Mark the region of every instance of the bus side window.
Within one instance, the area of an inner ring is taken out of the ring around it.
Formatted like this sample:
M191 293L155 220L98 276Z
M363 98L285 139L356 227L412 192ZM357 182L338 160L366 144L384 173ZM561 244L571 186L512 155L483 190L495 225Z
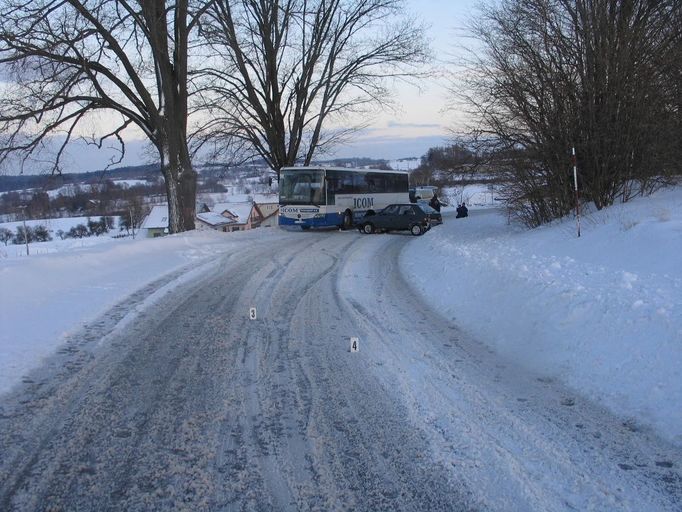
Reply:
M390 192L404 192L408 187L408 179L407 175L391 175L390 178L391 182L390 183Z
M339 192L345 194L350 194L354 193L353 179L353 175L349 172L342 174L341 179L341 188Z
M367 185L366 177L364 173L359 173L353 176L353 182L352 193L357 194L364 194L368 192L368 183Z
M339 180L334 177L327 176L325 180L326 187L327 191L327 200L329 205L335 205L335 196L339 188Z
M387 187L386 177L384 174L375 172L373 173L367 173L365 180L367 187L367 191L371 193L385 193L390 191Z

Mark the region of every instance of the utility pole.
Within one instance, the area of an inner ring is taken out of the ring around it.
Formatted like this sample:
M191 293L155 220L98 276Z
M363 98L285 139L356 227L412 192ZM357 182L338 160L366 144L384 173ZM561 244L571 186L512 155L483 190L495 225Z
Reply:
M26 222L26 211L27 205L26 205L19 207L22 209L23 215L23 222L24 234L26 249L26 255L28 256L30 255L29 250L29 239L27 227Z
M580 217L579 193L578 189L577 172L577 160L576 156L575 147L572 147L573 176L574 178L575 200L575 207L577 227L577 236L580 237L581 236Z
M133 216L132 209L129 205L128 209L129 215L130 225L132 229L132 234L134 240L135 238L135 225L133 221Z

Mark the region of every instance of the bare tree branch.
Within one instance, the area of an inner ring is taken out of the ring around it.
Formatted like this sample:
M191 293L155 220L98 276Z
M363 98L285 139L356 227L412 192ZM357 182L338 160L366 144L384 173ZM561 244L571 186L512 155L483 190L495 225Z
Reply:
M9 74L9 82L0 101L0 163L17 153L23 161L39 154L49 137L63 133L65 138L55 154L53 170L59 172L60 160L82 121L97 112L107 111L116 112L123 119L117 127L90 140L99 148L109 138L117 141L120 149L119 156L112 159L111 164L119 163L126 152L122 133L131 125L137 126L157 149L166 183L171 233L193 228L196 185L196 172L192 169L187 141L188 91L188 52L191 29L198 26L200 17L211 7L211 0L180 0L169 2L162 0L0 0L0 67Z
M422 27L405 18L403 1L397 0L285 0L266 2L254 0L217 0L202 20L202 31L214 55L196 75L198 109L208 114L211 121L200 127L197 141L215 137L227 142L230 138L249 142L253 150L275 170L299 162L309 164L316 150L328 147L356 131L357 126L336 130L322 130L327 124L350 112L367 112L368 107L387 103L389 96L384 82L388 79L405 79L416 76L418 66L426 61L427 53Z
M528 224L535 225L569 213L575 201L571 171L570 150L576 147L581 195L600 209L619 198L626 200L636 191L648 190L668 174L680 172L680 160L675 158L672 141L681 137L679 118L679 64L674 64L682 43L680 24L681 3L674 1L649 2L644 0L506 0L485 10L472 28L483 48L466 67L457 92L476 123L474 144L481 152L496 153L498 166L509 173L508 199Z

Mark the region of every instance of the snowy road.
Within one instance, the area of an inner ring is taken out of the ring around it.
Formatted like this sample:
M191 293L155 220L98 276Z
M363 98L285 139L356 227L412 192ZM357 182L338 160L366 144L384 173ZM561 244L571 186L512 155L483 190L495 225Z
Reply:
M149 307L122 331L115 331L99 342L125 313L134 309L156 286L147 287L70 341L51 362L51 371L36 372L20 389L0 402L0 510L682 510L681 451L608 414L557 383L535 377L496 355L430 310L400 275L398 261L402 247L422 239L399 235L362 236L354 232L290 233L277 239L276 251L268 239L246 241L242 250L222 257L202 275ZM349 353L349 336L360 337L360 352ZM257 319L248 319L250 307L257 307Z

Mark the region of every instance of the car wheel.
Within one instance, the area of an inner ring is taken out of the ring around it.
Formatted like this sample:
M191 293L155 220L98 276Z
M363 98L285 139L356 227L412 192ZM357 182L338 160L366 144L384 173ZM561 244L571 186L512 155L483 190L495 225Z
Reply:
M415 236L419 236L423 234L423 230L420 224L414 224L410 229L411 233Z
M343 216L342 224L341 229L343 230L347 230L351 228L353 224L352 216L350 212L346 211Z
M363 232L366 234L370 234L374 233L374 225L368 222L363 225Z

